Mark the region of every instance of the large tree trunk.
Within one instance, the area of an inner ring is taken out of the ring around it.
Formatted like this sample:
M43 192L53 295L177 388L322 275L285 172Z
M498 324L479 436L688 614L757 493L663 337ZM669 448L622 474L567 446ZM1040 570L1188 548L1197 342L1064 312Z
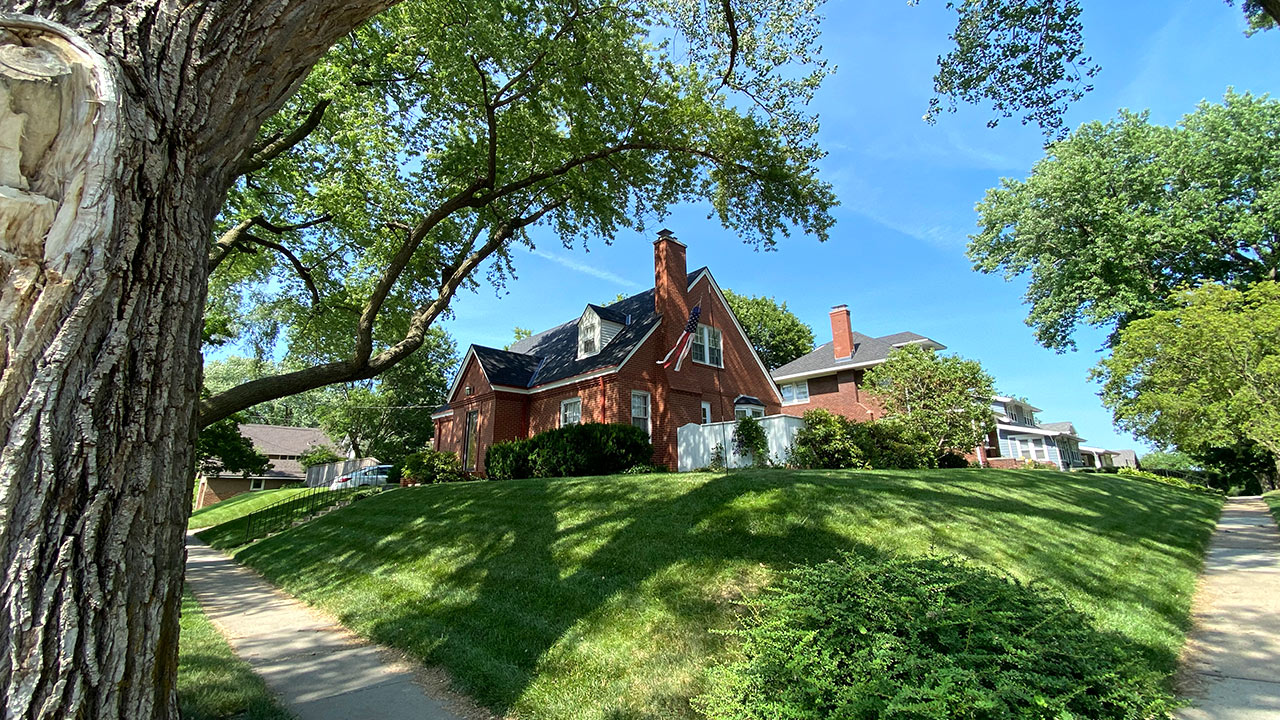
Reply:
M169 1L77 4L61 0L6 4L29 15L0 14L0 429L6 441L0 461L0 697L6 718L167 718L176 716L175 682L184 530L190 506L192 455L201 364L199 342L211 224L236 168L262 121L279 108L327 46L388 2L249 0L178 4Z

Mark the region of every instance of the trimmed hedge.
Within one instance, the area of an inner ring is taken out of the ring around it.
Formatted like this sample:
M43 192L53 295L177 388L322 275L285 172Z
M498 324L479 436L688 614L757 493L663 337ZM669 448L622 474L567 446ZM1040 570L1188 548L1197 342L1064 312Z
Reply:
M587 423L567 426L541 433L529 439L498 443L487 450L485 466L487 476L496 480L536 477L564 477L617 474L635 466L649 463L652 459L653 449L647 431L633 426L620 424Z
M952 557L869 559L850 554L843 559L786 571L778 582L747 603L739 629L728 633L741 641L740 652L709 671L709 690L692 702L710 720L881 718L887 720L928 720L936 718L1067 720L1149 720L1166 717L1177 704L1163 682L1163 676L1146 664L1140 649L1121 636L1096 629L1090 617L1070 606L1064 599Z

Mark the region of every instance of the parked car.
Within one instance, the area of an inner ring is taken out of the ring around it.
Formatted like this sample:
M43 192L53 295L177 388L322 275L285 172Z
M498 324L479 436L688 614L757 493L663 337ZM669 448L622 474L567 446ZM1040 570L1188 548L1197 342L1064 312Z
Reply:
M344 489L367 485L379 485L388 483L392 467L391 465L378 465L363 468L341 476L333 481L330 486L330 490Z

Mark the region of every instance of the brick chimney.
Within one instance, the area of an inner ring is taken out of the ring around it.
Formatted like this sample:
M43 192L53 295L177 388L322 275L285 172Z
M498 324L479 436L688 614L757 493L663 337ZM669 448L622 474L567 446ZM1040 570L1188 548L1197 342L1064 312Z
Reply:
M689 312L686 296L687 288L686 246L677 240L671 230L664 229L658 232L658 239L654 242L655 286L654 300L655 311L663 316L665 326L683 328Z
M834 355L835 359L846 359L851 357L853 349L853 344L850 315L847 305L834 306L830 312L830 316L832 331Z

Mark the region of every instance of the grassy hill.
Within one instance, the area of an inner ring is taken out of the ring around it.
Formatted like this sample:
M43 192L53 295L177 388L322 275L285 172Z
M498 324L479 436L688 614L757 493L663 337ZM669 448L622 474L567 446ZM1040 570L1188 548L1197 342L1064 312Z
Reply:
M305 492L308 488L294 487L241 493L230 498L195 511L190 516L188 527L192 529L203 529L226 523L277 502Z
M725 650L726 638L711 631L732 626L737 599L766 585L777 568L827 559L847 550L864 553L945 551L961 554L1063 593L1105 628L1125 634L1154 667L1171 672L1183 640L1195 577L1222 501L1211 496L1121 477L1029 471L947 470L882 472L765 471L475 483L405 489L374 497L241 550L236 557L296 595L334 614L356 632L450 670L460 688L496 711L524 718L627 718L692 716L687 699L700 691L708 659Z

